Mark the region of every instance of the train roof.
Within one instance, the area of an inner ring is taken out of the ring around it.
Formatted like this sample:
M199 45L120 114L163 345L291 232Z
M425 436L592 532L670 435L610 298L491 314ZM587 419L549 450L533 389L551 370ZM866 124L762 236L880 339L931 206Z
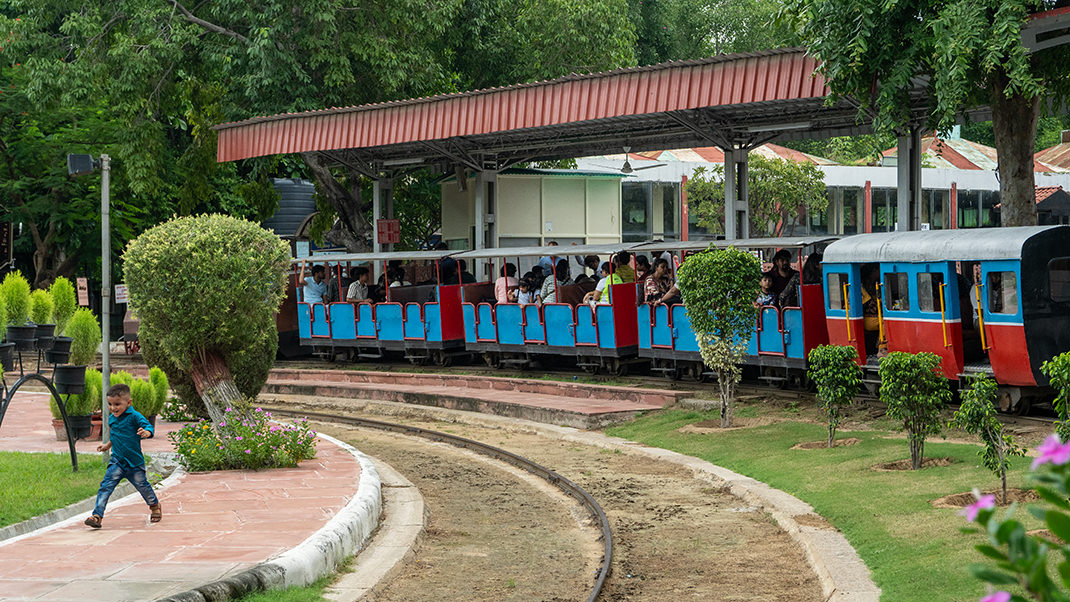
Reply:
M1025 226L1011 227L895 232L864 234L847 237L833 243L824 250L823 261L827 263L908 262L996 260L1021 259L1023 246L1032 238L1047 235L1070 236L1070 226ZM1063 232L1051 232L1058 229Z
M838 236L819 235L819 236L755 238L726 240L700 240L644 243L633 248L636 252L659 251L676 251L703 250L710 247L717 248L726 248L730 247L743 248L778 248L805 247L816 244L839 240Z
M626 243L545 246L513 247L482 249L462 252L452 256L458 259L491 258L504 257L560 256L580 255L605 255L624 250L629 250L637 246L637 243Z
M362 262L377 261L400 260L434 260L454 254L456 250L426 250L422 251L407 251L330 254L323 254L305 258L294 259L291 263L298 264L306 260L310 263Z

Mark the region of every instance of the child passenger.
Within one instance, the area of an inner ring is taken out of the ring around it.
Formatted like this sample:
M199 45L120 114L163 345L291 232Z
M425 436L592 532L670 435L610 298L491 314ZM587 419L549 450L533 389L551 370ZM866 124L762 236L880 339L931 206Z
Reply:
M110 387L107 393L109 415L110 441L97 447L97 451L114 450L96 498L96 504L91 516L85 520L85 524L95 529L101 528L102 518L110 496L120 481L125 478L135 487L149 506L151 523L161 522L162 509L153 489L146 477L144 460L140 440L153 437L153 428L147 419L131 407L130 387L124 384L117 384Z
M760 282L761 290L754 304L756 307L760 307L768 305L773 305L774 301L774 296L772 292L773 280L771 273L766 272L762 276Z
M518 290L516 294L516 303L521 304L521 305L534 303L535 289L533 281L526 277L519 281Z

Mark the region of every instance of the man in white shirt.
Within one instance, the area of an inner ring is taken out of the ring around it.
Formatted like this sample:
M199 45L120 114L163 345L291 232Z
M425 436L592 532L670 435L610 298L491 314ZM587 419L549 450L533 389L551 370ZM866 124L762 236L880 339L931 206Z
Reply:
M353 280L348 289L346 300L349 303L370 303L367 284L369 276L369 269L366 267L357 267L352 269L351 276Z

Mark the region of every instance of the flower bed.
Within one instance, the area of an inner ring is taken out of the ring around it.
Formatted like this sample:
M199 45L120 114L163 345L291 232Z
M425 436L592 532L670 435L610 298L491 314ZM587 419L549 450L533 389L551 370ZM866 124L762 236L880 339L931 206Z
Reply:
M316 434L304 419L291 423L275 423L270 420L271 414L258 408L244 416L239 416L228 408L228 420L221 421L214 429L211 422L205 421L189 424L167 436L172 442L183 466L193 472L232 469L258 469L296 466L299 461L315 457L315 444Z

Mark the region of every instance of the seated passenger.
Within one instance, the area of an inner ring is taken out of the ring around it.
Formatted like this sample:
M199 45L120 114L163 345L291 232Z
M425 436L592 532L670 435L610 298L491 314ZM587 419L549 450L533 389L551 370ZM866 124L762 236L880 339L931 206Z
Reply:
M609 284L629 283L636 282L636 271L630 266L631 254L627 251L622 251L614 255L613 259L614 265L614 269L612 277L616 280Z
M785 288L776 299L776 306L781 307L800 307L799 284L822 284L822 271L821 262L824 255L820 252L816 251L808 255L801 275L797 272L792 276Z
M512 263L506 263L500 270L501 276L496 280L494 285L495 297L497 303L505 303L509 302L508 295L509 290L517 287L519 283L516 277L517 267Z
M663 259L659 258L654 261L652 273L646 279L644 283L644 290L643 301L647 303L652 303L661 298L669 291L672 286L671 272L668 263Z
M601 278L596 285L595 289L585 294L583 301L585 303L596 303L601 300L603 292L608 284L611 271L611 267L609 262L604 262L601 267Z
M540 258L537 265L541 268L542 276L547 277L552 273L555 265L559 258L555 256L546 256L541 258ZM552 240L547 243L547 246L551 246L555 247L559 245L556 241Z
M458 273L458 265L456 260L450 257L446 257L439 260L439 276L440 284L445 285L456 285L461 283Z
M551 277L546 278L539 292L538 299L541 303L557 303L558 288L573 284L569 271L568 261L565 259L559 259L556 265L556 273Z
M369 296L368 281L370 273L368 268L362 266L351 269L351 274L354 280L350 285L347 292L346 301L350 303L372 303Z
M535 296L534 292L535 288L533 281L530 278L526 277L519 280L517 291L510 291L510 293L513 297L511 301L522 305L526 304L530 304L534 302Z
M529 273L531 280L534 284L536 289L541 288L542 285L547 276L548 272L544 272L541 265L534 265Z
M770 275L772 279L772 293L775 299L785 290L789 281L798 273L790 266L791 258L791 251L784 249L780 249L775 254L772 261L773 266L766 274Z
M399 267L394 267L391 272L388 279L390 282L389 287L392 288L402 286L411 286L411 282L406 281L404 269Z
M774 304L774 297L772 293L772 285L773 283L771 274L766 273L761 275L760 286L760 291L754 303L755 307L760 307Z
M467 271L467 264L465 260L462 259L457 261L460 269L460 284L467 284L476 283L477 281L474 275L473 275Z
M311 269L311 276L305 277L305 270L306 262L304 260L301 265L301 270L299 276L299 281L304 282L303 289L302 301L306 303L323 303L323 296L327 292L326 273L324 266L320 265L314 265Z
M879 334L880 324L879 302L876 286L879 276L879 263L867 263L861 267L861 293L865 349L868 356L877 355L880 347Z
M642 255L635 255L636 275L636 282L641 283L651 275L651 265L646 257Z

